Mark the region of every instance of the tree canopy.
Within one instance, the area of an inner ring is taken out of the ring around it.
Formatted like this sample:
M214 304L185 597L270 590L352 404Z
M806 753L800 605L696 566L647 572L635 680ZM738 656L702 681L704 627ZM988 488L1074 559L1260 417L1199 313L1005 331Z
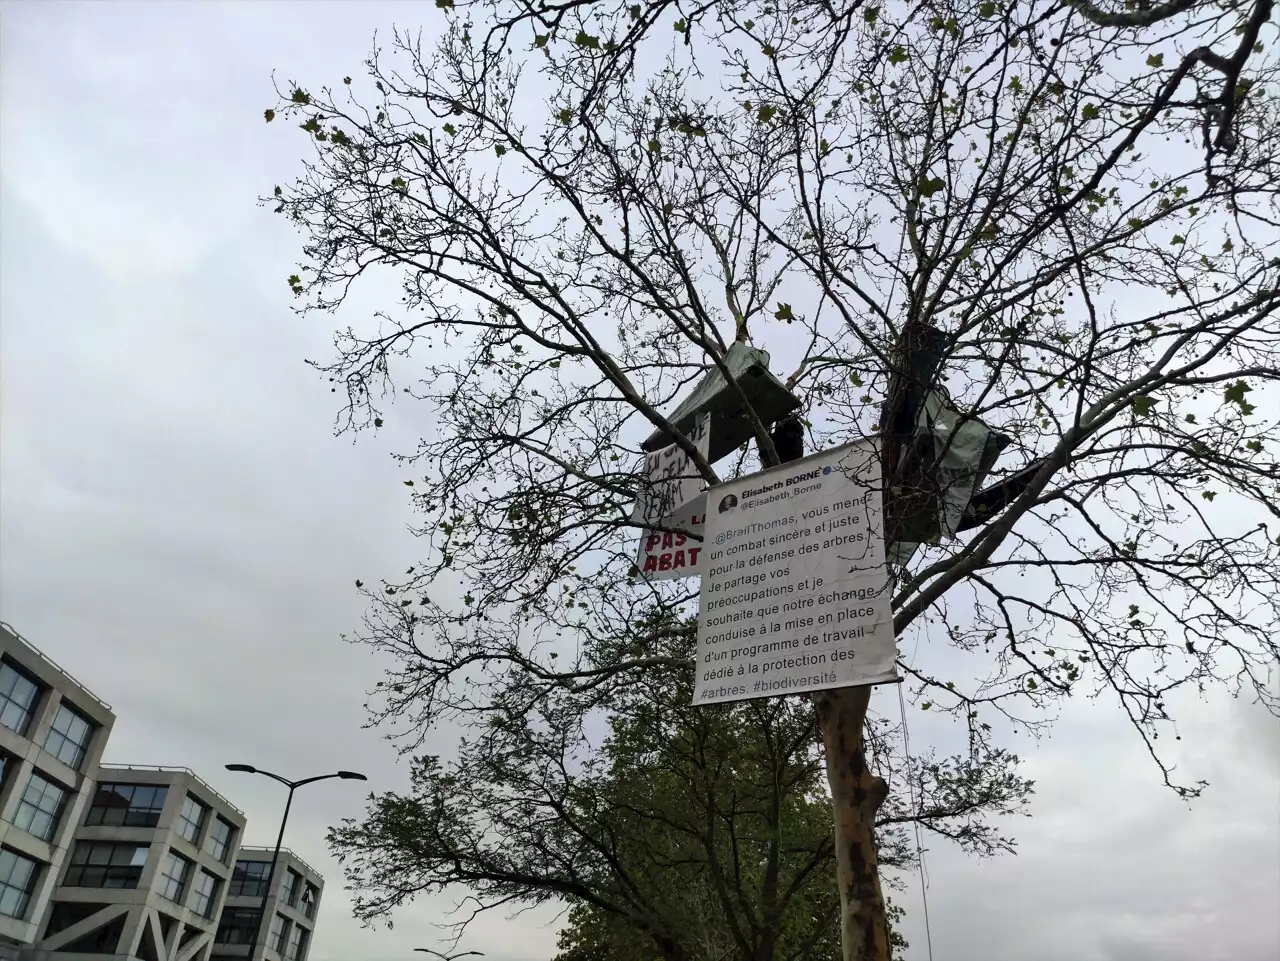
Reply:
M394 270L402 300L371 319L345 316L331 358L315 361L344 399L340 430L377 429L392 417L423 424L420 443L400 455L425 544L421 564L366 589L371 607L361 639L398 660L373 705L374 720L396 722L408 749L455 720L499 737L490 720L541 711L575 737L600 699L688 660L663 645L671 627L651 611L688 612L697 582L647 583L633 569L639 444L654 429L672 433L709 483L755 468L747 449L714 466L665 417L733 341L768 348L774 367L803 399L809 449L873 434L905 324L927 325L946 336L936 389L1011 440L991 477L1021 477L1014 496L971 532L925 545L894 574L901 671L917 704L956 716L978 753L990 750L997 725L1036 729L1071 695L1099 696L1120 708L1170 786L1190 797L1203 786L1171 772L1157 740L1174 733L1173 695L1219 685L1278 707L1266 679L1278 653L1277 423L1265 399L1276 396L1280 261L1277 74L1270 0L1136 2L937 0L915 4L522 2L438 3L436 38L398 31L370 57L363 75L330 86L289 83L265 119L295 118L313 145L303 174L267 199L304 234L304 261L289 281L305 312L337 311L366 272ZM764 422L752 422L766 463L777 459Z
M838 894L828 799L810 704L793 698L694 708L691 671L674 662L692 657L692 624L676 624L660 648L674 660L595 700L597 723L581 726L579 697L563 692L541 699L525 714L492 715L487 730L465 741L452 762L433 755L414 759L411 794L380 796L364 820L350 820L330 833L330 840L356 884L358 915L378 919L422 890L469 889L486 905L528 905L558 899L571 905L561 961L830 959L839 953ZM879 815L881 862L900 869L912 866L917 852L909 829L916 824L983 857L1014 850L998 816L1022 812L1032 785L1016 774L1016 758L1000 750L969 756L904 758L899 731L883 722L876 728L877 765L898 789Z

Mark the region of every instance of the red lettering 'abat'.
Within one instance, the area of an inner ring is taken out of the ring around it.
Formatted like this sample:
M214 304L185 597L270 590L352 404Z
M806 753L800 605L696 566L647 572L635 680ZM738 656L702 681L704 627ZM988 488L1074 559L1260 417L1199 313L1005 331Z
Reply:
M642 569L642 573L651 573L657 571L674 571L696 565L702 547L693 547L667 551L657 554L649 553L645 558ZM679 542L683 543L683 536Z

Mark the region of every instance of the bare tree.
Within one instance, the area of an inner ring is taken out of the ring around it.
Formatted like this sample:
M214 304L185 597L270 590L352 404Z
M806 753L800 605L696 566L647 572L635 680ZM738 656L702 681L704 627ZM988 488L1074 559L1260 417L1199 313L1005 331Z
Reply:
M423 403L432 419L418 448L403 455L429 547L422 565L379 588L365 641L401 656L406 669L383 690L376 717L402 722L411 747L442 721L526 708L559 691L582 695L672 662L623 626L653 604L683 611L694 588L638 582L631 566L637 447L707 366L721 366L732 341L770 347L804 397L811 446L874 434L906 329L941 331L945 350L934 387L1010 439L980 521L962 536L925 545L900 572L893 608L902 649L923 651L899 664L916 697L956 716L983 745L993 716L1035 728L1070 694L1104 694L1121 707L1169 785L1190 798L1203 786L1175 778L1157 749L1174 692L1220 685L1277 706L1264 681L1277 656L1277 516L1276 423L1262 401L1277 379L1278 116L1270 0L1153 3L1021 2L642 4L492 0L468 6L443 2L444 36L432 47L402 32L368 61L369 82L315 90L290 85L268 116L296 116L316 147L303 176L271 199L306 234L305 263L289 281L307 310L334 310L370 267L393 266L403 276L403 304L339 333L336 358L316 364L347 397L341 428L379 427L390 396ZM887 958L889 948L872 830L887 788L864 758L867 691L816 696L833 789L845 959ZM969 676L941 676L929 655L945 644L973 666ZM897 502L912 484L887 449L887 500ZM672 433L710 483L719 477L684 434ZM765 422L752 417L763 460L777 458ZM745 451L722 472L746 470Z

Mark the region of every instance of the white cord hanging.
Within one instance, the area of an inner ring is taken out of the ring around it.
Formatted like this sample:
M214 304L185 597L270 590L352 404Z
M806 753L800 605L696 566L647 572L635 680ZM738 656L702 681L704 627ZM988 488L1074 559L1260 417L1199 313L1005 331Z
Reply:
M928 884L920 824L918 820L913 822L914 827L921 891L922 907L926 933L927 954L929 961L933 961L932 939L927 896ZM913 812L919 814L914 788L914 780L911 767L912 762L904 696L902 692L903 685L899 684L897 688L902 724L904 750L906 755L909 796Z

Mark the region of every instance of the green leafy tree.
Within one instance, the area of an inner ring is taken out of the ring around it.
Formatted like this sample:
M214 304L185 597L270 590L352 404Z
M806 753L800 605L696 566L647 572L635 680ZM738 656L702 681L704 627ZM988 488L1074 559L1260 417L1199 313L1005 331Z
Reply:
M663 636L655 650L671 659L630 684L609 687L592 701L591 713L600 715L598 745L583 737L582 698L566 691L538 699L529 709L491 715L483 735L465 741L452 762L431 755L414 760L412 794L380 796L364 820L351 820L330 832L330 841L357 887L357 914L376 919L420 892L465 885L487 906L562 900L571 905L561 961L792 961L833 958L839 953L840 927L831 818L812 706L802 699L776 699L700 708L691 705L693 623L654 620L640 626ZM998 830L997 816L1021 812L1032 786L1016 775L1016 759L1001 750L941 760L902 757L898 731L883 723L877 730L878 769L919 805L886 804L878 826L883 861L904 869L914 863L915 843L907 828L918 824L980 856L1013 850L1013 841Z
M266 118L295 120L313 145L304 173L268 200L305 235L304 262L288 282L306 311L336 310L367 271L389 269L403 282L396 309L339 327L334 357L317 363L343 395L342 429L380 428L389 417L425 426L402 459L426 543L422 564L372 590L366 642L399 660L373 712L408 729L407 749L451 721L478 724L574 699L562 729L577 738L592 700L674 661L626 626L644 609L688 610L696 585L637 583L632 570L637 447L708 365L721 365L733 341L769 347L806 403L810 448L874 434L905 330L939 329L946 338L936 388L1012 440L993 476L1019 480L971 532L924 547L895 573L894 617L912 698L955 717L982 746L1004 721L1035 731L1063 698L1084 694L1117 702L1169 786L1191 797L1203 786L1170 771L1157 738L1174 734L1174 695L1219 686L1277 704L1266 683L1280 636L1277 517L1276 421L1266 412L1278 375L1280 132L1270 0L1158 3L936 0L911 6L820 2L702 4L486 0L440 4L438 44L402 32L374 52L360 81L316 88L290 85ZM844 959L883 959L890 953L873 830L889 790L868 757L866 690L815 695L833 800ZM723 465L693 458L708 482L752 468L744 454ZM759 415L747 410L765 464L778 455ZM890 445L886 496L899 499L914 481L897 473ZM383 881L357 876L375 912Z

